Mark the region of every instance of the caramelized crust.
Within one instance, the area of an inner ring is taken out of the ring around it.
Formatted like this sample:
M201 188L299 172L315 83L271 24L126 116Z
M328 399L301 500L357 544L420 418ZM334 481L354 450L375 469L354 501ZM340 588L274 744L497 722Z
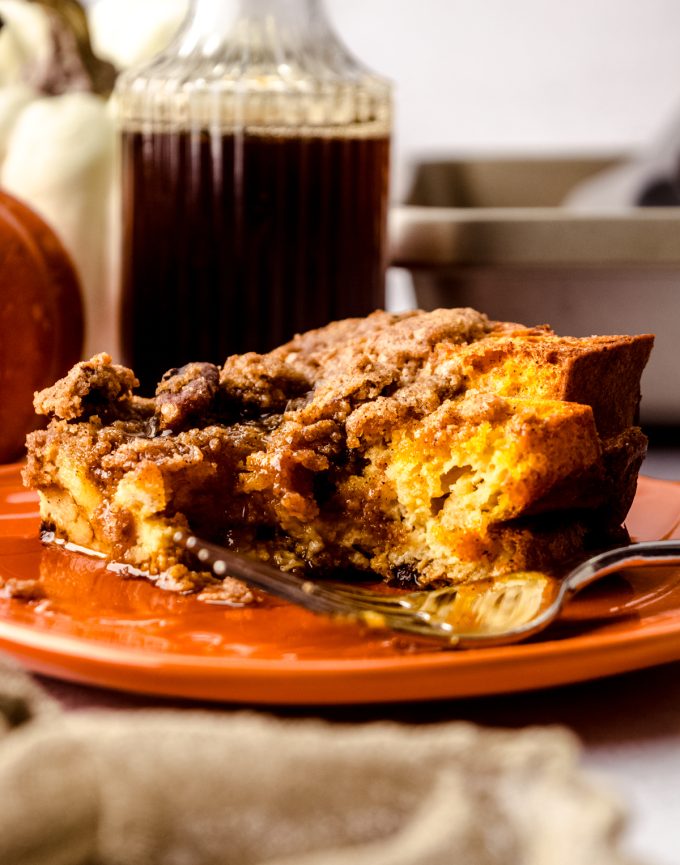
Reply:
M54 416L47 430L30 435L25 481L40 492L43 521L60 536L144 571L167 586L187 590L215 586L215 579L194 571L171 541L175 527L189 525L196 533L288 568L359 569L403 585L454 582L528 568L558 571L587 548L620 536L647 441L635 425L640 395L639 378L652 346L652 336L561 338L548 329L493 322L471 309L393 315L378 311L365 319L344 321L301 335L268 355L231 356L221 369L203 362L167 372L151 401L134 396L135 375L103 354L75 367L66 378L36 396L36 410ZM233 580L218 589L239 603L249 598Z

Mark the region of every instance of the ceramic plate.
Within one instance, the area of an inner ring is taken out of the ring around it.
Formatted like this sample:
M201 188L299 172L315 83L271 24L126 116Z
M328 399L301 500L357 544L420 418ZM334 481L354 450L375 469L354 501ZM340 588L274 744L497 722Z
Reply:
M570 604L560 622L541 637L520 645L463 651L415 648L402 640L329 621L282 602L241 609L204 604L195 598L164 592L142 579L126 579L108 570L101 560L41 545L37 538L38 522L37 496L21 487L18 466L0 468L0 580L28 581L23 586L33 599L0 598L0 649L14 656L34 671L74 681L138 692L212 700L268 704L320 704L412 700L509 692L579 681L680 659L680 567L634 569L590 587ZM680 484L642 477L627 525L637 540L680 537Z

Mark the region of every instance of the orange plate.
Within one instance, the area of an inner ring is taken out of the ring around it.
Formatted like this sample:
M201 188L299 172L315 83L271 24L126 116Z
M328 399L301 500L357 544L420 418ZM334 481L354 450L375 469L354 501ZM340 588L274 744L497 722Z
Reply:
M520 645L457 652L411 646L403 640L332 622L278 601L244 610L206 604L193 597L164 592L143 579L123 578L107 570L101 560L39 544L37 497L21 487L18 465L0 468L0 579L36 580L41 597L31 601L0 597L0 647L34 671L74 681L139 692L213 700L273 704L366 703L511 692L583 680L680 659L680 568L639 569L606 580L581 593L547 635ZM642 477L628 523L632 534L640 540L680 536L680 484Z

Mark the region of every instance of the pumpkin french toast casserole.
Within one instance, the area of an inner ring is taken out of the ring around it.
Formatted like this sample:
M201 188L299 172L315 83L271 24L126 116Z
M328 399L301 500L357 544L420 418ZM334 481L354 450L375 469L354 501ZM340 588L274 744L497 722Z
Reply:
M636 424L640 395L640 377L652 347L652 336L557 337L549 328L495 322L469 308L395 314L380 312L306 333L268 354L231 356L222 367L197 362L166 372L152 399L135 396L135 374L103 354L75 366L65 378L35 396L36 411L52 418L47 428L29 435L25 483L39 492L43 529L56 537L97 552L171 589L209 593L239 603L252 597L238 581L201 574L172 540L178 526L284 569L309 568L342 576L359 570L404 587L435 586L530 569L556 573L588 550L626 538L623 522L633 497L646 439Z

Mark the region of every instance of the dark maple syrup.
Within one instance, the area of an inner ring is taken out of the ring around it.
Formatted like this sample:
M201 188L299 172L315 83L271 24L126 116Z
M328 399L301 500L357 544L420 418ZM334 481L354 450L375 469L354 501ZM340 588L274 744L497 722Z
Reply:
M177 133L124 131L122 142L124 250L123 254L122 323L124 361L135 370L148 394L166 370L194 360L222 363L229 354L272 349L297 333L339 318L364 315L384 305L384 278L389 138L335 134L304 137L251 134Z

